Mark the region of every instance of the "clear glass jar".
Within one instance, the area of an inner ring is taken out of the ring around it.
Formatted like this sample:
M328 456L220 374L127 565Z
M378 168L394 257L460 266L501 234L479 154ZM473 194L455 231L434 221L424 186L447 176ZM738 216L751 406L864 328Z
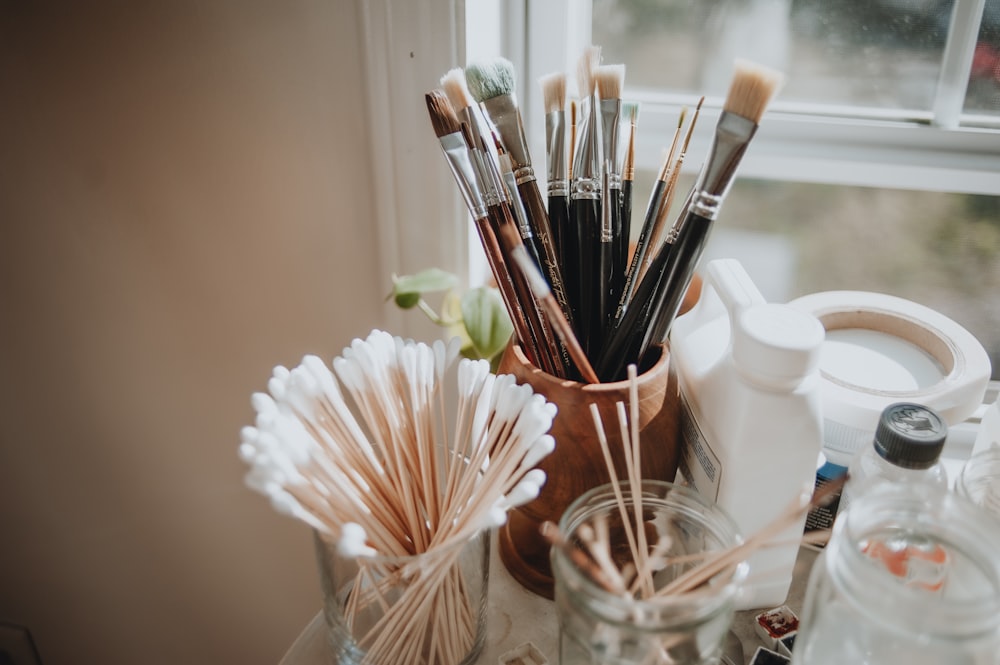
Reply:
M316 534L314 540L324 600L324 610L331 663L341 665L469 665L476 661L485 640L489 562L490 530L483 530L470 540L432 549L426 553L405 557L344 558L337 551L337 547Z
M691 665L717 663L726 636L732 622L735 604L747 575L746 563L734 565L715 576L705 586L687 594L637 599L630 595L617 595L603 589L560 548L552 548L556 611L559 627L559 656L561 665L619 665L669 663ZM647 480L642 482L642 503L647 541L652 545L665 533L673 540L665 555L667 559L730 548L742 541L736 523L723 511L691 489L671 483ZM559 529L569 542L579 542L579 528L602 515L607 521L613 552L628 548L616 499L611 485L603 485L587 492L570 505L560 520ZM690 562L670 563L654 575L654 587L659 589L696 564ZM631 493L623 487L626 505L631 505Z
M1000 524L965 500L948 491L931 486L880 484L859 495L836 520L830 542L815 562L808 584L792 664L817 665L869 664L874 665L998 665L1000 655Z
M963 466L962 470L955 483L955 491L990 512L1000 519L1000 446L995 445L975 453Z

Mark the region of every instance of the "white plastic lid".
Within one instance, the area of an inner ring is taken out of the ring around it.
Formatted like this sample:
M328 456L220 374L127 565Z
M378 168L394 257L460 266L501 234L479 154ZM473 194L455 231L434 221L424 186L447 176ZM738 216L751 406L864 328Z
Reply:
M844 463L860 448L871 443L882 409L895 402L914 402L935 409L951 427L968 418L982 402L991 372L989 357L980 342L963 327L936 311L908 300L884 294L856 291L832 291L808 295L789 302L791 306L814 315L821 321L828 334L819 363L823 385L824 447L832 462Z
M733 328L733 360L738 370L749 380L777 388L794 386L818 367L820 350L825 336L824 327L816 317L801 310L782 304L771 303L754 305L741 310Z

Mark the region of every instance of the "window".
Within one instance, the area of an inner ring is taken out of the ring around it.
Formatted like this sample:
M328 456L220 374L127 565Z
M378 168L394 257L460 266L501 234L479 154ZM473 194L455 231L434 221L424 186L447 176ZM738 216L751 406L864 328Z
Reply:
M685 167L689 179L697 171L725 94L734 57L744 57L785 71L787 83L763 120L714 232L706 255L739 257L769 300L785 300L821 290L852 289L890 293L932 307L967 327L990 351L995 379L1000 377L1000 141L1000 0L567 0L525 3L523 74L519 91L534 154L545 154L537 77L555 70L574 72L576 59L589 42L602 46L604 62L627 64L625 98L640 102L634 234L650 187L683 106L692 107L700 95L707 96Z

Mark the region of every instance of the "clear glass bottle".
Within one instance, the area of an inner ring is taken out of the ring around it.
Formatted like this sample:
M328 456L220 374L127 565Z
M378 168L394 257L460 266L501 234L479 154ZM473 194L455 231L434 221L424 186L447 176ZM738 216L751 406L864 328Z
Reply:
M792 659L793 665L842 665L846 663L873 665L1000 665L1000 535L1000 524L969 502L944 489L928 485L880 483L857 496L848 509L837 518L829 544L815 562L809 581Z
M749 569L744 562L728 568L692 593L645 598L613 594L601 587L560 548L552 548L556 611L559 628L559 662L563 665L629 665L671 663L681 665L705 665L717 663L734 615L735 603ZM663 534L671 539L670 549L662 553L665 558L683 557L682 561L667 564L654 576L655 589L659 589L698 563L700 552L729 549L742 541L737 526L725 512L689 488L665 482L645 480L642 486L642 506L648 543L656 543ZM579 543L579 529L597 519L605 519L613 552L627 551L619 509L611 485L604 485L587 492L570 505L558 524L567 541ZM631 506L631 493L623 487L624 501Z
M877 482L884 481L903 483L927 483L943 487L948 485L947 471L939 459L947 436L947 424L939 414L931 408L915 403L902 402L888 405L881 414L871 446L861 450L850 463L848 471L849 477L842 494L840 510L847 509L856 496Z

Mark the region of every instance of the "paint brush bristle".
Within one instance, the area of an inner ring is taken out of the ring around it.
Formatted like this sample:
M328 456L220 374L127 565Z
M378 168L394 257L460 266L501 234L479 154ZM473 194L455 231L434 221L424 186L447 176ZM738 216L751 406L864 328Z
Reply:
M600 47L592 45L586 48L578 60L577 69L577 76L578 94L580 98L588 97L594 94L596 81L594 75L600 61Z
M758 124L771 99L777 94L784 81L784 74L776 70L738 58L734 65L735 70L726 99L722 110L744 117Z
M454 108L443 90L435 89L424 96L434 132L438 138L461 131L461 125L455 113Z
M544 110L546 114L556 111L564 110L566 99L566 75L561 72L555 72L539 78L539 83L542 89L543 96Z
M618 65L604 65L596 67L594 76L599 97L603 100L612 100L620 98L624 83L625 73L625 65L620 64Z
M470 64L465 71L466 81L470 92L477 101L482 102L503 95L513 95L516 80L514 64L504 58L497 58L487 62Z
M456 110L461 110L473 105L473 100L470 94L467 86L465 74L461 68L455 68L450 70L441 78L440 83L452 106Z

